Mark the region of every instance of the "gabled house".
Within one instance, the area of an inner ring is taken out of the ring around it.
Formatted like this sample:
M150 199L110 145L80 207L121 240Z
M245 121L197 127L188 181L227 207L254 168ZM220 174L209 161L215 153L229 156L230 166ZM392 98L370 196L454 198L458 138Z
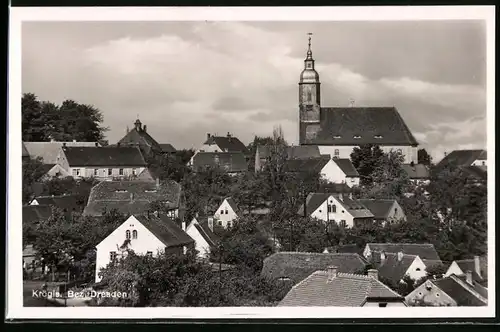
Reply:
M337 170L338 168L333 160L327 155L323 155L317 158L301 159L290 159L286 160L283 166L283 171L289 173L305 174L310 173L318 174L321 178L329 182L335 182L339 176Z
M428 279L405 297L406 302L411 306L486 306L488 303L488 290L474 281L470 272L464 276L457 276L453 274L440 279Z
M30 157L33 158L39 157L43 159L43 164L51 164L53 165L58 164L64 167L67 163L64 154L62 153L62 149L64 146L69 147L97 147L101 145L97 142L79 142L75 141L71 142L58 142L52 141L50 142L24 142L24 146Z
M408 277L416 281L427 275L426 269L427 267L422 259L418 256L405 254L402 252L395 253L375 252L371 257L371 264L378 270L380 278L388 281L395 285L399 283L404 282L403 278Z
M186 233L195 241L195 248L200 258L208 259L211 251L216 248L218 244L219 238L213 231L213 225L214 221L212 217L204 217L196 216L189 224L185 229Z
M147 131L147 126L142 124L138 118L134 124L133 129L129 130L128 128L125 136L117 142L121 146L138 146L141 150L144 155L149 155L152 153L167 153L167 154L176 152L175 148L170 144L159 144Z
M337 266L330 266L325 270L316 271L301 282L295 285L278 305L279 307L294 306L304 307L309 306L318 307L322 306L335 307L406 307L404 298L379 281L377 270L372 269L368 270L368 275L344 273L339 272Z
M192 161L192 169L196 172L201 172L211 168L216 168L230 175L234 175L246 172L248 168L247 162L245 156L242 152L199 152L193 156Z
M67 161L67 165L62 165L75 179L84 178L93 178L101 180L106 180L117 178L134 178L146 168L146 162L139 148L135 147L110 146L106 147L71 147L65 146L62 149Z
M173 146L172 144L166 143L160 143L161 152L164 154L173 154L177 152L177 151Z
M228 132L226 136L211 135L210 133L207 133L207 138L203 145L197 150L189 162L188 165L192 166L195 163L194 159L197 154L201 152L210 153L240 153L244 156L248 156L248 149L239 139Z
M401 166L403 170L407 175L411 182L418 185L424 185L429 183L430 179L430 174L429 169L426 165L410 163L411 164L402 164Z
M365 207L359 202L341 194L317 193L311 193L307 196L304 211L304 203L299 209L298 214L304 216L309 216L327 222L334 221L339 224L348 227L354 227L359 225L373 222L374 215Z
M22 220L23 224L32 224L47 220L51 217L52 213L52 207L49 205L29 205L23 206L22 213Z
M449 276L453 274L457 276L461 276L466 275L467 271L471 271L473 280L478 283L482 285L487 285L488 275L487 258L485 257L474 256L474 258L472 259L457 260L452 262L445 274L445 276Z
M241 216L242 214L234 200L230 197L226 197L223 201L214 214L214 219L217 225L226 228L232 226L235 220Z
M374 216L374 220L384 223L388 222L391 223L404 221L406 220L406 216L403 210L399 204L396 199L359 199L358 201L368 209Z
M99 282L103 279L99 274L100 270L105 267L111 262L115 262L121 249L133 250L136 254L149 255L154 256L161 252L177 254L185 254L188 249L194 248L194 240L188 235L170 218L162 216L162 217L138 215L131 215L130 217L97 245L95 282Z
M344 273L359 273L365 270L368 263L363 257L357 254L338 254L302 252L276 252L263 260L263 268L261 272L261 276L273 281L278 280L289 282L294 285L300 282L312 273L316 271L325 269L331 265L338 266L338 271Z
M351 187L355 186L359 186L360 182L360 178L359 174L353 165L350 159L333 158L334 165L334 169L330 173L329 182L344 183Z
M439 256L433 244L426 244L404 243L367 243L363 251L363 256L370 261L372 253L377 252L391 253L396 254L400 252L407 255L412 255L419 256L423 260L441 261L440 260Z
M302 160L307 159L316 159L321 157L318 146L287 146L285 152L287 156L287 159L298 159ZM270 157L273 155L273 147L265 145L260 145L256 147L255 166L255 171L261 171Z
M102 181L93 187L90 194L87 205L84 210L84 215L93 216L101 216L106 211L110 211L114 209L123 214L143 214L148 212L157 212L157 208L161 209L160 213L164 213L169 217L183 220L186 207L185 195L180 184L172 180L161 181ZM159 203L161 207L153 207L154 202Z
M452 163L456 166L461 166L465 167L472 166L487 166L487 150L477 149L475 150L455 150L445 156L437 165L438 169Z
M85 198L80 195L63 195L57 196L51 195L53 196L38 196L33 199L32 200L29 205L35 206L38 205L44 205L57 207L65 212L73 212L82 213L86 205Z

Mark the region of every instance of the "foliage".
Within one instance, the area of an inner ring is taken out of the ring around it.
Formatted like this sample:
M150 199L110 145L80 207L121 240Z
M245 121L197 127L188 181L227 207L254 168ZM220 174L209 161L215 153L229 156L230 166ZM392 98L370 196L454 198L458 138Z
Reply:
M71 100L64 100L61 105L57 105L51 102L40 102L34 94L30 93L24 93L22 99L22 135L23 141L49 141L53 139L56 141L86 141L90 142L102 140L105 132L109 129L101 126L103 119L101 111L91 105L81 104Z
M407 174L401 166L404 160L404 156L401 153L392 151L387 154L383 154L378 160L377 164L370 175L371 179L369 182L370 186L366 190L365 196L368 198L396 198L404 196L410 186L410 181Z
M258 146L263 146L272 145L274 141L272 137L264 137L254 136L254 140L249 144L248 143L247 149L249 152L249 160L248 158L249 171L251 172L255 171L255 158Z
M350 155L352 164L356 169L360 176L360 185L364 186L367 185L371 185L372 181L372 174L379 165L381 159L383 155L383 152L379 146L371 144L367 144L359 147L355 147Z
M28 203L34 196L34 184L41 178L45 175L45 168L43 164L43 159L39 157L37 158L31 158L23 159L22 164L22 173L23 175L22 180L23 196L22 194L23 203Z
M191 172L190 168L187 166L187 162L188 161L184 162L184 158L186 158L188 154L179 153L179 155L175 154L171 155L170 154L152 155L148 156L147 160L148 168L153 175L161 180L170 179L179 182L181 182L183 178Z
M265 201L267 200L269 191L267 181L266 183L265 178L261 172L247 172L242 175L235 178L236 181L231 189L231 196L235 201L239 208L242 212L250 213L253 209L265 206Z
M432 163L432 158L424 148L417 150L417 154L418 164L422 164L428 166L430 166Z

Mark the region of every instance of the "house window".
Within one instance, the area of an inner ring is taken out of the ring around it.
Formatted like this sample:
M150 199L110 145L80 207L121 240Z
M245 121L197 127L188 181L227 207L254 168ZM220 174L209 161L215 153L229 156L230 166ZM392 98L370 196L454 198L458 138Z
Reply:
M441 295L438 293L436 293L436 297L439 297Z
M332 204L328 204L328 213L336 213L336 205Z
M216 155L214 158L215 164L219 164L219 156Z
M130 230L126 230L126 239L130 239L131 238L131 234Z
M222 223L219 219L218 222L217 222L219 226L222 226Z
M334 152L334 156L335 158L339 158L339 149L335 149Z
M94 169L94 176L98 176L98 169Z
M360 139L362 137L358 135L356 135L352 138L356 139Z
M224 214L224 210L221 210L220 213L221 215Z
M73 169L72 174L73 172L73 176L80 176L80 169Z
M115 261L117 257L117 253L115 251L111 251L110 254L110 260L111 262Z
M416 268L416 271L421 271L421 269L420 268Z
M135 177L136 173L136 168L133 168L132 171L132 173Z
M340 224L342 227L346 227L346 220L342 220L341 219Z
M138 234L137 230L133 230L132 234L132 238L135 239L137 239L138 235Z
M152 251L149 251L145 254L149 257L152 257L153 253Z
M354 183L355 181L355 179L354 178L350 178L351 183Z
M484 161L482 161L482 165L485 166L486 164L486 162Z
M379 307L387 307L387 303L379 303Z
M122 169L119 169L119 175L122 176L124 175L124 169L120 168Z
M108 170L108 176L111 176L112 174L112 170L110 167Z
M394 208L394 213L397 214L398 210L397 208L398 207Z
M226 208L225 212L226 216L228 214L228 210Z

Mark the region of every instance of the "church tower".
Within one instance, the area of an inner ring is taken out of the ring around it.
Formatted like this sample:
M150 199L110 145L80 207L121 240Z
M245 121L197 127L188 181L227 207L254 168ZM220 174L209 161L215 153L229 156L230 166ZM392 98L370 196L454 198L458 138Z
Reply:
M309 34L309 39L307 55L304 61L304 70L301 72L299 84L299 115L300 121L299 128L299 144L307 144L316 138L318 132L320 127L320 85L319 76L315 69L315 62L312 56L311 45L311 34Z

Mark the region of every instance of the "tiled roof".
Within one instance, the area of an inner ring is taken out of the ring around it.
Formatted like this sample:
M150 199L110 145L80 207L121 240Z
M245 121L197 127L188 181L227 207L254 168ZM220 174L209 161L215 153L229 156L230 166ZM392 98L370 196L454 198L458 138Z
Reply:
M232 197L227 197L226 200L227 202L233 210L235 214L239 215L239 209L236 203Z
M364 270L368 263L363 257L357 254L342 254L295 252L278 252L264 259L262 272L262 276L274 280L281 278L290 278L294 284L299 282L315 271L325 269L329 266L333 265L337 266L339 272L348 273L354 273Z
M401 166L402 168L406 173L410 179L429 179L430 175L429 170L425 165L421 164L402 164Z
M55 206L63 210L70 211L77 211L82 212L85 205L85 198L80 195L62 195L58 196L41 196L35 197L36 201L41 205L46 205Z
M52 213L52 209L51 206L45 205L30 205L28 206L23 206L22 215L23 224L24 223L31 223L49 219Z
M392 199L359 199L358 201L363 205L369 210L370 210L375 217L375 219L386 219L388 216L390 211L394 204L395 204L396 200Z
M455 150L447 155L438 163L437 167L442 167L448 164L453 164L457 166L470 166L475 160L480 159L486 159L486 150L476 149L478 150Z
M321 108L320 130L315 139L310 140L307 144L328 145L355 145L368 144L391 145L417 145L418 143L395 107L352 107L346 108L332 107L330 108Z
M367 244L372 252L375 251L389 253L397 253L401 251L405 254L410 255L414 255L418 256L422 259L440 260L439 256L433 244L425 244L403 243L369 243Z
M206 140L204 144L212 145L215 144L224 152L241 152L245 154L249 152L246 147L237 137L227 135L229 136L211 136Z
M290 159L286 160L283 166L283 170L286 172L301 172L308 171L315 172L319 173L323 168L330 160L330 155L325 155L318 158L298 159Z
M460 282L458 278L454 275L440 279L430 281L433 283L444 292L454 300L456 301L458 306L483 306L488 304L482 301L471 292L475 288L472 286L467 286L466 282Z
M306 205L307 213L309 214L313 212L324 202L332 195L336 197L338 202L355 218L370 218L374 215L366 208L356 200L352 200L346 195L342 195L342 200L338 198L338 195L329 193L310 193L306 199ZM304 212L304 208L303 204L299 208L298 214L303 216Z
M405 276L406 272L411 265L413 263L417 256L411 255L403 255L400 261L397 254L389 253L385 253L385 260L381 260L379 252L372 256L372 261L379 272L379 276L389 280L396 284Z
M174 247L188 245L192 244L195 241L186 233L170 218L164 216L158 217L151 215L149 217L142 215L133 215L138 220L151 232L167 247Z
M468 167L463 167L462 169L466 174L470 175L475 178L481 180L486 181L487 179L487 168L484 166L466 166Z
M364 275L339 273L334 277L330 279L327 271L316 271L300 283L294 286L281 302L277 306L327 306L350 307L357 307L362 306L371 298L380 301L404 301L400 295L393 291L375 278Z
M229 173L238 172L244 172L248 170L248 166L244 154L240 152L198 152L193 158L193 167L195 171L202 171L208 168L218 167L222 170Z
M347 177L359 177L359 173L357 171L354 167L350 159L344 159L334 158L333 160Z
M287 159L299 159L318 158L321 156L320 151L318 146L308 145L300 145L298 146L289 146L286 148L287 154ZM270 147L268 146L262 145L257 147L257 148L259 154L259 158L268 158L270 155Z
M480 257L479 262L481 276L478 275L476 271L474 259L457 260L455 261L462 271L465 273L469 270L473 273L473 277L475 281L480 282L481 282L488 279L488 272L487 261L486 257Z
M132 145L137 144L145 146L157 151L161 151L161 148L157 141L147 133L141 125L142 125L139 121L139 128L135 127L126 134L123 138L118 141L118 144L123 145Z
M123 146L109 146L107 147L67 147L63 149L69 164L71 167L80 166L97 166L104 167L111 166L109 167L118 166L142 166L146 166L146 163L142 154L138 147Z
M43 162L47 164L57 164L58 162L57 158L61 151L64 143L68 147L94 147L99 143L93 142L24 142L24 145L29 154L31 158L39 157L43 158Z
M323 183L325 184L321 184L321 185L318 192L327 193L344 193L349 194L353 191L351 187L350 187L345 183Z
M182 193L182 189L180 184L172 180L161 181L159 188L154 181L102 181L92 188L88 202L84 210L84 215L100 216L104 210L108 210L117 209L119 212L127 214L139 214L147 212L150 203L159 200L163 201L166 209L175 209L179 208Z
M336 252L339 253L354 253L362 255L363 249L358 246L359 245L353 244L346 244L344 245L340 245L336 247Z
M196 222L195 223L195 220L193 225L198 231L209 245L213 247L216 245L219 240L219 237L209 228L208 223L208 217L204 216L206 217L199 217L195 218Z
M167 143L162 143L164 144L159 144L160 147L162 152L165 153L173 153L177 151L171 144Z

